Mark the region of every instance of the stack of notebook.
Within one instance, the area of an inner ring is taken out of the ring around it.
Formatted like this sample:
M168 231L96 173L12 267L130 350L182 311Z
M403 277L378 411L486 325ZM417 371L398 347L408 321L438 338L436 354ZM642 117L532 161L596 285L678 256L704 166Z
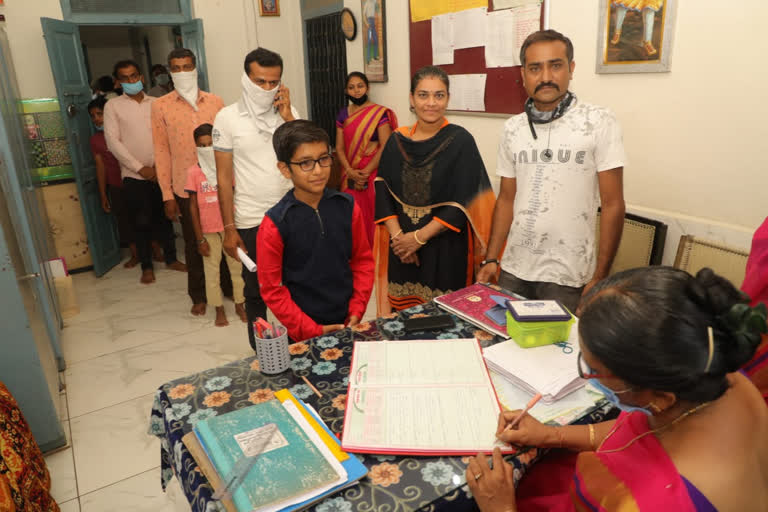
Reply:
M470 286L433 299L440 307L487 331L507 339L509 336L507 332L506 311L504 304L507 299L518 301L519 297L499 291L486 284L477 283Z
M300 510L330 495L355 483L367 473L367 469L355 458L342 451L337 440L319 418L304 403L297 401L286 389L276 392L276 399L201 421L182 439L216 492L223 494L222 501L228 512L268 512Z
M577 323L573 324L569 341L532 348L522 348L513 341L509 340L484 349L483 354L489 368L529 394L541 393L544 403L551 403L584 386L585 382L579 377L577 368L578 344L578 330Z

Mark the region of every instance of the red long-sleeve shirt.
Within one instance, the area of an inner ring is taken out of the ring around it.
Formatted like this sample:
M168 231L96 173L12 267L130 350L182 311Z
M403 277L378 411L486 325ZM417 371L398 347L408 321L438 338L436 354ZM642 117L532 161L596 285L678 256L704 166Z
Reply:
M284 252L296 249L286 246L277 226L268 213L264 218L258 230L256 249L260 290L262 298L278 320L287 328L289 337L295 341L305 340L322 334L322 326L301 309L292 298L290 289L283 284L283 272ZM351 231L352 245L351 256L348 263L352 273L353 290L347 308L346 321L352 316L362 318L372 291L374 279L374 262L361 213L356 203L352 211ZM319 228L308 224L306 230L325 229L321 223Z

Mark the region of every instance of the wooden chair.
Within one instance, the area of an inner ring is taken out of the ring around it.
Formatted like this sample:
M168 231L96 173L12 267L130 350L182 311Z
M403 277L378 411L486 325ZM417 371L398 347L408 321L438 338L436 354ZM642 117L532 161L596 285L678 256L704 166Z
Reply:
M661 264L664 251L667 229L667 225L661 222L632 214L626 212L624 222L624 227L620 244L610 271L611 274L632 268ZM596 239L599 245L600 227L600 212L598 210L596 232Z
M740 287L744 279L748 254L748 250L734 247L721 243L707 240L690 235L683 235L680 239L674 266L695 275L701 268L708 267L718 274L728 279L735 287Z

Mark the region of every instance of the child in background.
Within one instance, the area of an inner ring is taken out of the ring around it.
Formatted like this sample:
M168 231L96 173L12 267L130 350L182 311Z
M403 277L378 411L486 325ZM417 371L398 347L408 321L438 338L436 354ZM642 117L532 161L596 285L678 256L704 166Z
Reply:
M185 190L190 196L190 208L191 218L197 241L199 254L203 257L207 302L216 308L215 326L227 326L228 322L223 305L219 271L223 252L222 245L224 234L224 228L219 207L216 169L212 144L212 124L206 123L195 128L193 135L197 147L198 163L188 169ZM241 275L242 269L241 262L225 254L226 261L231 275L236 313L243 322L247 322L244 304L244 282Z
M259 281L262 297L275 316L287 329L289 337L295 342L358 324L364 313L373 288L374 262L360 209L351 196L325 188L330 175L332 160L327 133L309 120L294 120L281 125L272 136L280 172L295 185L275 206L268 210L258 230L256 249Z
M97 179L102 208L105 213L114 213L117 218L121 247L129 247L131 256L129 260L124 264L124 268L131 268L137 265L139 261L137 255L132 221L126 207L122 192L122 181L119 163L107 147L103 130L103 112L107 99L103 96L99 96L88 104L88 111L96 132L90 137L90 147L95 162Z

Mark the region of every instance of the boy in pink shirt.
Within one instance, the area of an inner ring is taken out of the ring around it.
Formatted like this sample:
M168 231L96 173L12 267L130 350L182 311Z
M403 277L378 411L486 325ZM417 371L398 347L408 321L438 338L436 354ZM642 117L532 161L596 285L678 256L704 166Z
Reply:
M203 258L207 303L215 307L216 313L215 326L228 326L228 321L224 310L220 282L219 269L223 251L222 246L224 228L219 205L216 169L212 144L212 124L206 123L195 128L193 135L197 147L198 163L188 169L185 190L190 196L190 214L197 242L198 251ZM241 262L224 253L231 274L236 313L243 322L248 322L244 306L244 282L241 275L242 267Z

